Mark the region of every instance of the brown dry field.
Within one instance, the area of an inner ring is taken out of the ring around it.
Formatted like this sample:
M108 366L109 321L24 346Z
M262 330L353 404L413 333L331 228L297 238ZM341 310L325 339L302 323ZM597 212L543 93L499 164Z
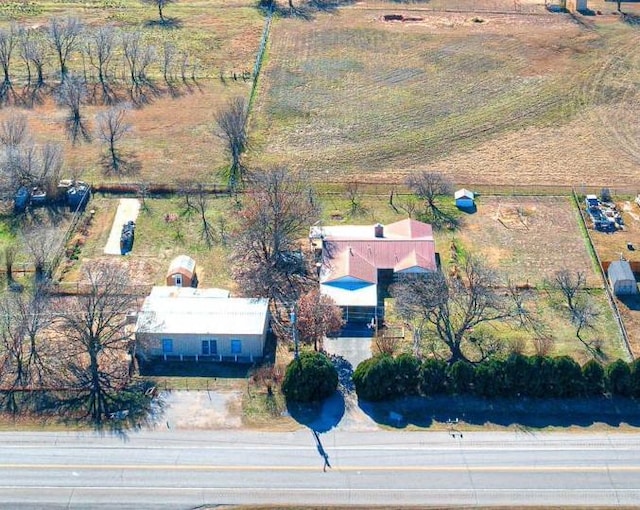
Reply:
M568 197L486 197L479 198L477 213L462 216L463 228L453 236L468 250L482 254L490 265L504 271L515 283L537 285L552 278L555 271L566 268L572 271L585 271L589 287L602 288L602 281L589 254L585 240L580 232L578 212ZM446 253L447 247L440 243L439 251Z
M157 10L136 0L120 0L108 3L114 7L102 7L106 2L63 0L37 2L39 12L14 19L21 26L45 26L51 16L77 16L87 25L95 27L109 23L124 30L141 32L144 42L154 46L161 62L163 42L171 42L178 50L187 52L197 62L196 81L177 84L178 98L169 94L162 80L159 62L152 66L151 75L159 89L158 95L149 94L150 102L129 110L126 121L132 128L121 145L122 150L132 155L141 166L138 172L120 176L105 175L100 164L100 158L103 148L95 136L97 114L108 107L100 105L86 105L80 110L94 138L90 143L71 144L64 130L65 111L54 103L50 89L46 90L44 103L31 108L17 108L27 119L32 138L39 143L50 141L59 142L64 148L66 173L93 183L115 180L130 182L174 183L179 180L214 182L219 180L217 172L226 165L227 158L222 141L215 133L215 114L233 96L249 97L252 83L228 79L223 82L218 77L222 71L227 77L253 67L265 19L251 1L233 2L194 0L183 0L166 8L165 15L179 20L179 28L165 28L149 23L157 18ZM12 64L13 79L20 82L25 72L17 51ZM55 87L58 82L51 59L45 67L49 87ZM117 52L112 64L112 72L122 73L122 56ZM71 60L70 68L77 71L83 68L77 52ZM121 101L127 101L128 92L122 84L115 89ZM11 114L14 107L0 108L0 123ZM4 10L0 7L0 26L7 26L10 20L3 16Z
M273 28L268 59L252 121L255 148L248 160L253 164L280 163L306 170L316 180L397 181L408 173L427 168L447 173L459 184L513 185L541 184L627 187L636 185L640 150L640 105L636 83L640 75L640 57L634 49L640 41L640 32L612 14L616 4L589 3L603 15L577 16L581 24L567 14L546 13L542 3L523 2L521 11L502 14L486 11L487 4L496 9L513 10L513 2L429 2L424 8L404 5L360 2L331 14L318 15L312 22L286 19L277 21ZM421 17L419 22L383 22L382 15L390 13ZM640 6L625 3L625 10L640 11ZM444 7L465 12L445 12L436 10Z

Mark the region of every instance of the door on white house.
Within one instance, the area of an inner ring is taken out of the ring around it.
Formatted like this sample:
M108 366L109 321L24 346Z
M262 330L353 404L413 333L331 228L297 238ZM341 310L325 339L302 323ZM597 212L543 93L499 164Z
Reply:
M176 287L181 287L182 285L182 275L178 274L174 275L174 283Z
M202 352L201 352L203 356L213 355L217 355L217 339L208 339L206 340L202 340Z

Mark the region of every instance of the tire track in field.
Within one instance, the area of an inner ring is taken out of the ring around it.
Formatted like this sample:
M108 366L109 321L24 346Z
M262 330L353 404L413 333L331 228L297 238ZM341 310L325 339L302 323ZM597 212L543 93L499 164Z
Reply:
M613 147L636 163L640 163L640 142L638 128L638 87L633 81L633 72L640 76L640 59L636 52L640 39L640 35L634 33L621 44L613 44L607 49L608 53L596 71L590 68L583 72L583 86L577 90L579 99L586 108L585 115L600 132L599 140L602 145L609 148Z

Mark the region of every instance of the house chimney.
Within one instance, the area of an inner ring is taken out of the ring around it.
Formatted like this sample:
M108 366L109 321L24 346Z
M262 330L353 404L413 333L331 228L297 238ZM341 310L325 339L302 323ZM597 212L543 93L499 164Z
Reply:
M383 237L384 228L382 224L378 223L374 225L374 236L377 238L383 238L384 236Z

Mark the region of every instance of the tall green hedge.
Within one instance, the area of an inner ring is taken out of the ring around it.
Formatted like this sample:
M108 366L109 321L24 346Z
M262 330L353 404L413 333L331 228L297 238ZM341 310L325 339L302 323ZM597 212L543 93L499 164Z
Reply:
M388 355L380 355L364 361L356 369L353 378L358 396L364 400L377 401L417 394L427 396L442 394L470 394L490 398L496 397L569 398L581 396L599 396L607 392L613 395L640 397L640 359L629 364L621 360L604 367L594 360L588 362L582 367L574 360L567 356L554 357L511 355L505 359L493 358L477 364L460 361L449 364L442 360L430 359L421 361L408 353L394 358Z

